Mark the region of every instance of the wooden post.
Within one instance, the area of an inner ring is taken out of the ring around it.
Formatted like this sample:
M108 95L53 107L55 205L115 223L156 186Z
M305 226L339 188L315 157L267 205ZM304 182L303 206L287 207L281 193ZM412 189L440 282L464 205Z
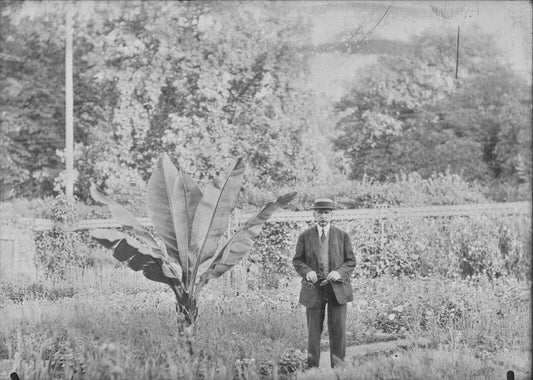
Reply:
M65 29L66 35L65 58L65 104L66 110L65 119L66 123L65 138L66 179L66 186L65 193L68 201L73 201L73 184L74 180L73 169L73 59L72 14L72 4L68 4L66 11Z

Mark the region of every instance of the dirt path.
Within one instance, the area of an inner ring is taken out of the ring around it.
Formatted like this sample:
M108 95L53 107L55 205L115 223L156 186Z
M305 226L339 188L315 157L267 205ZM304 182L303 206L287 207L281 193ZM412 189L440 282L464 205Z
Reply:
M345 360L350 361L356 357L360 357L372 354L390 352L400 349L404 349L414 344L413 342L408 340L392 340L390 341L386 341L350 346L346 348L346 355ZM328 349L321 352L320 368L330 368L330 358L329 349ZM419 346L427 346L430 340L423 338L418 340L416 344Z

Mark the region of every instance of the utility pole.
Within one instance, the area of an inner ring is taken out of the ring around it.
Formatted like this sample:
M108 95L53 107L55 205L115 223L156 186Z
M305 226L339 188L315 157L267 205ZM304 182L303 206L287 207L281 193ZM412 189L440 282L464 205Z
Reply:
M457 80L458 76L459 56L459 52L460 36L460 26L458 26L457 33L457 42L456 44L457 48L456 53L456 68L455 77Z
M65 103L66 111L65 118L66 122L65 139L66 179L66 187L65 192L67 201L71 202L74 200L73 195L73 184L74 180L73 165L73 50L73 36L72 4L68 4L66 7L65 32L66 30L65 64Z

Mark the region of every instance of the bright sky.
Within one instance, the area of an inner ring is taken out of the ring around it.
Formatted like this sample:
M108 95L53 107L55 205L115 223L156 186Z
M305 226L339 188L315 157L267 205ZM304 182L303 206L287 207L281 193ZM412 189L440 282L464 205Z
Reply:
M317 44L330 41L338 33L362 26L361 32L365 33L371 30L389 7L391 7L383 19L368 38L377 38L407 41L412 35L421 33L429 28L454 28L461 27L463 38L467 38L468 29L474 25L478 25L488 33L493 34L502 52L503 58L530 83L532 62L532 6L526 1L458 1L452 2L432 1L300 1L291 4L297 5L301 13L310 15L313 25L313 42ZM319 91L337 98L342 91L342 85L354 72L357 68L374 61L375 57L364 55L341 56L329 54L320 54L311 63L314 87Z

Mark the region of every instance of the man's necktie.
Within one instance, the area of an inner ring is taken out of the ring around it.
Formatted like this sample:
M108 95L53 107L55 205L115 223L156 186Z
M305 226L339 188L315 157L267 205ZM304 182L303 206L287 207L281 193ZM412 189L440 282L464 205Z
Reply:
M322 229L321 240L321 242L323 245L326 239L325 232L324 234L324 229Z

